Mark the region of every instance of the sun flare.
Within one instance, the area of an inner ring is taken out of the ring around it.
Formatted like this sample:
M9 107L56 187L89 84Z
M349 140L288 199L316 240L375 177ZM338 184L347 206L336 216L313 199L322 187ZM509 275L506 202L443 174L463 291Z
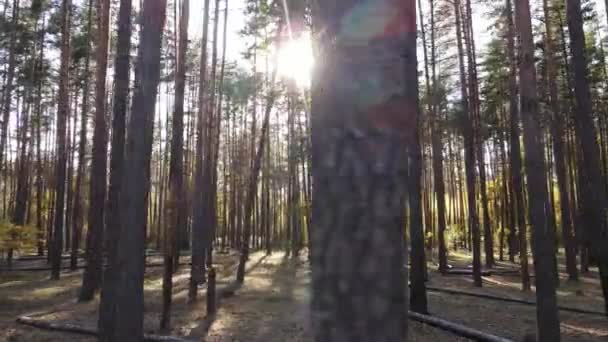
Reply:
M302 36L289 40L283 44L279 51L278 60L278 72L282 77L289 78L295 81L298 87L309 87L311 80L311 76L314 64L314 60L312 52L312 47L310 35L304 34Z

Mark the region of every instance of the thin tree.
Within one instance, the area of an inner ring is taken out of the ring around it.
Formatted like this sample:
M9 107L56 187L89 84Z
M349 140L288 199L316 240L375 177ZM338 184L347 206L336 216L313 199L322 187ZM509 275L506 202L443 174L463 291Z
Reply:
M51 279L56 280L60 279L60 272L63 246L64 212L65 187L66 175L67 154L66 147L66 123L69 111L69 92L70 26L70 14L71 0L62 0L61 11L61 44L60 73L57 110L57 132L56 136L57 158L55 166L55 210L52 240L51 257Z
M78 256L78 247L80 242L84 224L83 215L83 196L82 191L85 175L85 158L87 142L88 114L89 81L90 61L90 44L87 40L86 45L86 53L83 73L85 76L83 84L83 92L81 106L81 123L79 135L78 158L78 164L76 178L75 195L73 213L72 226L73 235L70 262L70 269L74 271L77 267ZM91 35L92 29L92 20L93 0L89 0L87 15L87 25L86 32L88 38Z
M476 195L475 182L476 184L475 167L475 151L472 115L470 108L469 95L467 89L467 84L465 71L464 52L462 41L462 20L460 0L454 0L454 10L459 61L462 111L462 126L464 138L465 160L465 172L467 188L468 212L468 220L470 232L473 238L473 274L474 286L482 287L481 268L481 247L479 223L477 212Z
M272 75L270 85L261 131L261 137L259 141L256 153L254 157L252 168L247 184L246 195L244 205L244 221L243 238L241 248L241 252L237 269L236 281L243 284L245 275L245 267L249 257L249 253L252 222L252 217L254 206L254 199L258 192L258 180L261 168L262 159L267 141L270 117L271 112L277 97L275 86L277 75L277 68L274 68ZM283 27L283 20L280 18L275 40L275 44L280 47L280 39ZM275 54L275 65L277 65L277 61L278 54Z
M13 0L12 17L10 27L10 34L8 50L8 62L6 72L6 79L3 87L2 118L0 135L0 167L2 167L4 160L4 154L7 142L12 98L13 82L15 74L15 69L17 64L16 57L17 50L16 50L19 14L19 0Z
M528 263L527 233L525 215L523 191L521 152L520 147L520 120L518 103L517 98L518 91L517 86L517 61L515 51L515 26L513 20L512 5L511 0L506 0L506 17L508 29L507 36L507 51L510 65L509 84L510 133L511 189L514 200L514 210L517 216L517 223L519 234L519 240L520 263L522 279L522 289L527 292L531 288ZM510 244L515 244L515 241L510 241ZM513 232L515 227L511 227Z
M186 57L188 41L189 0L182 0L181 5L179 25L179 36L177 62L177 71L175 83L175 106L172 121L172 132L169 188L169 202L167 206L167 222L165 235L163 289L163 307L161 317L160 328L167 331L170 327L170 323L172 295L172 281L174 261L179 252L177 244L177 232L185 223L185 215L183 183L183 154L184 108L186 69Z
M188 297L190 302L195 301L197 297L198 285L204 282L205 276L205 247L204 240L205 236L204 225L205 220L203 207L204 183L204 152L203 148L205 121L203 114L205 113L205 99L207 88L207 48L209 16L209 6L210 0L204 0L203 28L203 32L201 44L201 54L198 97L197 131L195 160L193 203L193 220L191 232L192 250L192 262Z
M560 215L561 221L563 242L566 256L566 268L570 280L578 280L578 273L576 265L576 247L573 232L570 201L568 194L567 173L565 161L564 146L564 124L560 106L560 99L558 98L556 61L554 48L552 19L549 7L548 0L543 0L543 8L545 19L545 52L547 80L547 86L549 90L549 101L552 114L551 131L553 138L553 149L559 192Z

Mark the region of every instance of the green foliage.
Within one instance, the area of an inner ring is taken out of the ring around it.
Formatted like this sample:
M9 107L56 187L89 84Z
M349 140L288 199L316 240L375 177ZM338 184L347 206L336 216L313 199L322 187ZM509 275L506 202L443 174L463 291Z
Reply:
M7 221L2 221L0 224L0 250L7 250L11 249L16 250L27 250L35 247L38 241L35 227L24 225L22 226L11 223Z

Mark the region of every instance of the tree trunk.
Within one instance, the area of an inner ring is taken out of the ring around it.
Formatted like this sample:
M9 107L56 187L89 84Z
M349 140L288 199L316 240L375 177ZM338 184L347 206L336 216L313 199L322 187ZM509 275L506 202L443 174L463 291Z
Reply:
M402 2L396 8L389 5L389 1L366 2L359 0L339 1L319 1L313 9L313 25L320 36L316 69L313 77L311 122L312 128L313 183L312 278L312 317L315 341L404 341L407 335L407 322L403 318L407 311L407 272L404 268L407 258L403 243L404 212L403 206L406 190L406 146L416 149L417 122L418 100L416 65L416 16L415 1ZM362 7L368 11L358 24L347 28L349 9ZM370 93L366 83L370 79L375 79L382 84ZM422 230L419 209L415 220ZM346 55L349 63L343 63Z
M147 210L146 201L150 178L150 161L152 149L153 127L156 98L160 76L161 43L165 18L166 0L145 0L143 4L142 23L139 40L140 44L135 72L137 81L133 97L129 126L124 169L124 176L120 193L120 215L121 219L119 236L116 249L116 269L112 270L116 275L112 296L114 313L111 317L112 321L112 330L104 330L100 340L113 342L126 341L141 341L143 337L143 300L144 256Z
M547 66L547 84L549 91L550 106L552 113L551 132L553 136L553 150L559 191L560 209L563 241L566 258L566 268L570 280L578 280L578 272L576 266L576 253L571 216L570 201L567 188L568 187L565 160L563 135L564 137L563 118L560 107L560 102L558 97L557 80L553 40L553 30L551 17L551 13L549 9L548 1L544 0L543 5L545 20L545 55Z
M205 94L207 90L207 43L208 39L209 7L210 0L204 0L204 6L203 27L202 46L200 66L199 87L198 110L197 138L196 147L196 161L194 177L193 221L191 237L192 245L192 262L188 295L190 303L196 300L198 286L204 282L205 272L204 257L205 249L204 240L205 236L204 225L204 221L203 198L205 190L204 177L204 153L203 148L205 120L204 116L205 112Z
M38 69L37 89L36 118L36 128L35 132L36 140L36 179L35 183L36 189L36 215L37 237L37 252L38 256L42 256L44 253L44 237L42 213L43 209L43 162L41 153L42 135L41 137L42 115L42 77L44 50L44 43L43 45L46 30L41 30L40 37L40 49ZM43 28L45 24L45 19L43 15Z
M270 115L276 99L276 95L275 84L277 76L277 69L273 70L272 77L261 130L261 136L254 160L250 176L248 180L246 193L244 213L244 220L243 239L241 245L241 252L237 269L236 281L240 283L244 283L245 269L246 263L249 257L249 248L251 229L251 219L253 211L254 199L257 194L259 173L260 173L262 158L265 149L267 133L269 126ZM275 40L275 44L280 47L280 36L283 26L283 21L280 19L277 31L277 36ZM275 54L275 65L277 65L277 58L278 54Z
M0 135L0 168L4 162L4 155L7 142L10 116L13 85L13 81L15 73L15 68L17 63L16 58L17 49L16 50L19 15L19 0L13 0L11 28L8 51L8 62L6 74L6 79L3 91L2 118Z
M522 278L522 290L527 291L531 289L528 262L527 241L527 233L525 216L523 188L523 182L521 175L523 170L521 160L519 122L519 112L517 98L517 86L516 82L517 68L517 61L515 55L515 27L513 21L511 1L507 0L506 5L507 10L506 13L508 26L507 43L507 51L510 63L509 89L510 109L510 129L511 187L514 199L514 210L517 216L517 223L519 234L519 244L520 262Z
M560 327L556 296L556 286L553 261L555 251L551 236L550 228L546 216L546 205L548 201L546 186L540 186L546 183L546 171L541 140L540 117L534 59L534 47L531 24L530 8L528 0L516 0L515 5L517 25L517 33L521 40L520 67L519 71L521 108L524 131L525 163L529 198L528 203L528 209L532 232L534 258L537 305L537 337L539 341L560 341Z
M115 299L118 279L118 263L116 247L120 236L120 207L119 198L124 174L125 130L125 123L128 103L130 64L131 34L132 29L131 18L132 0L120 0L117 29L118 32L114 74L113 110L112 123L112 146L110 159L110 182L108 190L108 197L105 226L105 241L113 241L105 245L108 257L108 265L104 271L99 310L98 328L101 337L99 341L109 341L114 327Z
M567 18L571 44L575 94L576 100L575 125L578 137L582 148L584 169L588 183L587 189L584 193L589 224L585 228L587 236L591 244L591 254L597 259L604 298L606 314L608 315L608 247L608 227L605 214L608 204L605 181L601 172L601 167L599 159L600 154L597 139L597 134L592 114L592 105L588 79L587 60L585 53L585 34L583 28L583 21L580 0L568 0L567 5Z
M461 120L464 138L465 152L465 171L467 187L468 211L468 222L473 239L472 243L473 247L473 272L474 286L482 287L481 269L480 232L477 212L475 182L476 182L475 169L475 151L473 131L473 125L468 97L462 41L461 10L460 0L454 1L454 12L455 18L460 72L461 100L463 112Z
M161 330L168 331L171 325L172 280L174 260L179 254L179 249L177 245L177 233L185 223L185 215L183 183L183 149L184 103L186 68L186 57L188 41L189 0L182 0L181 5L179 25L179 45L177 57L177 69L175 85L175 108L172 120L172 134L169 191L170 191L166 217L169 224L166 226L164 256L163 299L163 306L160 325Z
M104 238L104 215L106 191L107 145L106 102L106 83L108 48L108 39L110 0L97 0L97 33L98 37L95 55L96 63L95 108L90 185L90 200L88 216L89 230L87 238L86 260L87 264L83 276L82 285L78 301L89 301L93 299L95 293L101 285L102 267L103 261L102 250Z
M83 73L85 75L83 87L81 114L81 123L79 135L78 160L78 166L76 178L75 194L72 225L73 236L70 261L70 269L74 271L77 267L78 255L78 247L79 247L84 224L83 215L84 211L82 189L84 181L86 145L88 122L89 70L90 72L90 46L87 42L85 62ZM93 0L89 0L87 19L87 36L92 32L92 12Z
M66 171L67 156L66 145L66 122L69 111L69 81L70 47L70 14L71 0L62 0L61 11L61 51L60 74L57 113L57 133L56 137L57 157L55 168L55 208L51 262L51 279L56 280L60 279L60 274L63 240L64 210Z

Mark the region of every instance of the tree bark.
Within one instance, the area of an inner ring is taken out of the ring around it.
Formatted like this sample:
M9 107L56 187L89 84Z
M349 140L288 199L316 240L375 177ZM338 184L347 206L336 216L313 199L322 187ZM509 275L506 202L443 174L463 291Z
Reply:
M551 236L551 229L547 221L546 205L548 201L546 186L540 186L546 183L546 169L544 159L543 147L541 141L540 117L536 78L536 69L534 63L534 47L531 23L529 0L516 0L515 5L517 25L517 33L521 40L519 79L520 98L524 132L525 161L528 193L528 210L532 230L537 304L537 337L539 341L560 341L560 326L556 295L556 286L553 261L555 250Z
M479 222L477 212L475 182L476 184L475 167L475 151L473 131L473 125L468 97L462 41L461 10L460 0L455 0L454 5L454 10L458 50L460 75L461 99L463 113L462 116L462 127L465 143L465 172L467 188L468 210L468 220L469 226L473 239L472 243L473 247L473 272L474 286L482 287L481 268L481 254L480 247L481 243L480 239Z
M106 193L107 161L106 87L108 50L109 20L110 0L97 0L97 43L95 55L96 63L95 108L90 185L90 200L88 216L89 230L87 238L86 260L87 266L84 271L82 285L78 301L89 301L93 299L95 293L101 286L102 267L103 261L102 251L104 238L104 214Z
M108 191L108 197L105 226L106 228L104 241L112 241L112 243L105 243L108 257L108 265L104 271L99 310L98 328L102 337L99 341L108 341L114 328L115 296L114 291L117 287L119 265L118 263L116 246L120 237L120 211L119 196L121 189L124 166L125 124L127 110L130 78L131 25L132 0L120 0L117 29L118 33L114 73L114 82L112 128L112 146L110 160L110 181Z
M8 137L8 128L10 117L13 83L17 63L16 58L17 30L18 30L17 26L19 19L19 0L13 0L11 27L11 31L9 40L8 61L6 75L6 79L3 90L2 117L0 137L0 168L4 162L4 155Z
M580 0L568 0L567 5L567 19L570 36L576 105L576 111L574 116L577 135L581 145L583 154L583 163L588 185L584 192L586 205L585 209L588 216L588 224L585 229L588 238L591 244L591 253L597 259L604 298L606 314L608 315L608 247L608 228L605 213L608 208L605 180L601 172L601 166L599 158L600 154L597 138L597 134L592 114L592 101L589 87L587 59L585 52L586 48Z
M87 41L86 48L86 52L85 63L83 73L85 75L83 87L81 114L81 123L79 135L78 160L78 165L76 177L75 194L72 224L73 235L70 262L70 269L74 270L77 268L78 256L78 247L79 247L84 224L83 215L84 210L82 189L84 181L86 145L88 122L89 73L90 69L90 45ZM87 36L90 36L92 29L92 14L93 0L89 0L88 4L87 25Z
M404 212L403 207L406 190L406 146L417 148L414 140L417 132L416 122L418 99L416 68L416 16L415 1L400 2L397 7L393 1L364 1L360 0L338 1L319 1L313 9L313 23L319 44L316 69L313 76L311 123L312 127L313 186L312 269L312 320L315 341L404 341L407 335L407 323L402 320L407 311L407 273L403 266L407 258L403 243ZM365 15L358 21L349 21L351 8L360 8ZM373 87L366 82L374 78L382 86ZM417 224L422 221L418 213Z
M194 177L193 221L191 237L192 245L192 262L188 296L190 302L195 301L197 296L197 287L204 282L205 276L205 267L204 263L205 259L205 242L203 199L205 189L204 178L204 152L203 148L205 120L205 96L207 89L207 43L208 39L209 7L209 0L204 0L203 29L200 67L199 86L197 135L196 150L196 161Z
M522 290L527 291L531 290L528 261L527 234L524 204L523 181L521 177L523 169L522 168L520 144L519 113L517 98L517 92L518 92L516 80L517 70L517 61L515 55L515 26L513 23L513 19L511 1L507 0L506 7L506 14L508 25L507 44L507 51L510 63L509 89L510 107L510 129L511 187L513 195L519 235L519 243L520 263L522 278Z
M570 200L568 194L567 175L566 170L564 150L564 128L563 117L558 96L555 53L554 51L553 32L551 14L547 0L543 0L543 7L545 19L545 53L547 73L547 84L549 91L549 98L552 115L551 130L553 137L553 150L559 191L560 213L562 229L562 235L566 258L566 268L570 280L578 280L578 271L576 265L576 247L571 218Z
M56 137L57 157L55 168L55 210L52 240L51 271L51 279L56 280L60 279L60 271L63 241L64 211L67 154L66 147L66 122L69 111L69 77L70 43L70 14L71 0L62 0L61 11L61 41L60 74L57 111L57 133Z
M144 304L143 300L144 256L147 210L146 201L150 178L150 163L152 148L155 103L160 77L161 43L165 20L166 0L145 0L143 4L142 27L140 34L140 45L135 72L137 81L133 97L126 149L125 169L120 196L120 232L117 244L116 267L116 280L113 291L114 314L111 318L113 330L104 330L101 340L114 342L125 341L141 341L143 336L143 314Z
M170 163L169 200L166 217L169 223L166 227L164 257L163 294L163 306L160 325L161 330L169 331L171 323L172 281L174 260L179 254L179 249L177 245L177 233L185 223L185 215L183 183L183 141L184 119L184 103L186 68L186 57L188 41L189 0L182 0L181 5L179 25L179 38L177 60L177 69L175 85L175 106L172 123L171 159Z

